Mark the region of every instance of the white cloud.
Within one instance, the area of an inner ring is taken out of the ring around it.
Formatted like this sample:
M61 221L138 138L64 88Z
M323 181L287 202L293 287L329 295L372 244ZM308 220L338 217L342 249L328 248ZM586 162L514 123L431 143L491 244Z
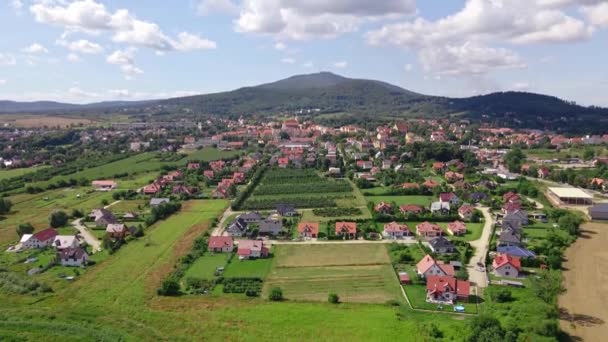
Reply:
M178 41L174 43L175 49L179 51L188 51L201 50L214 49L217 47L215 42L214 42L186 32L182 32L178 34Z
M0 79L0 86L2 86L6 84L7 82L8 81L4 79Z
M274 44L274 48L279 51L283 51L287 49L287 45L281 42L278 42Z
M69 50L75 53L88 54L98 54L104 51L102 46L98 44L84 39L81 39L76 41L68 42L64 40L57 40L57 44L65 47Z
M342 69L347 67L348 65L349 64L345 61L340 61L336 62L332 65L336 68L338 68Z
M69 53L66 57L67 60L71 62L79 62L81 60L80 56L74 53Z
M581 7L581 11L592 24L597 26L604 27L608 27L608 2L604 2L594 5Z
M296 63L296 60L292 58L288 58L290 57L281 59L281 62L285 64L292 64Z
M419 17L413 20L387 24L366 34L367 42L372 45L393 45L417 51L420 62L427 72L449 75L482 74L497 69L522 67L523 63L516 53L504 48L494 48L486 45L505 44L561 43L588 39L593 34L593 27L563 11L560 7L565 5L562 0L467 0L463 8L454 14L432 21ZM455 58L453 64L448 58Z
M413 70L413 65L411 64L407 64L404 66L404 70L409 73L410 72Z
M156 23L140 20L125 9L119 9L112 13L108 11L104 5L93 0L79 0L68 2L61 0L44 0L30 6L30 11L34 16L36 21L45 24L62 27L68 32L81 32L91 34L97 34L103 32L108 32L112 34L112 41L119 43L123 43L133 46L140 46L163 51L189 51L197 49L207 49L215 43L190 33L182 32L175 40L166 35Z
M215 13L238 14L239 10L238 6L230 0L200 0L197 5L197 13L200 15L207 15Z
M358 0L309 0L305 1L293 0L244 0L242 4L239 18L235 22L235 27L238 32L248 33L269 34L275 35L283 39L303 40L314 38L332 38L345 33L356 31L362 24L379 18L392 17L399 17L413 14L415 10L415 0L388 0L380 1Z
M0 53L0 66L13 66L17 64L17 60L16 59L13 55Z
M529 83L525 82L514 82L511 87L513 90L520 91L524 91L529 90L530 86Z
M27 47L22 49L22 53L23 52L31 54L45 54L49 52L44 46L38 43L34 43Z
M134 49L129 49L127 50L118 50L114 51L111 55L107 56L106 61L110 64L116 65L120 66L120 68L126 80L130 80L134 79L138 75L143 74L143 70L142 70L136 66L133 57Z
M80 98L95 98L99 97L99 94L93 92L89 92L85 91L80 88L75 86L68 89L68 94L73 97Z
M23 1L21 0L11 0L10 2L10 6L14 9L18 11L19 10L23 7Z

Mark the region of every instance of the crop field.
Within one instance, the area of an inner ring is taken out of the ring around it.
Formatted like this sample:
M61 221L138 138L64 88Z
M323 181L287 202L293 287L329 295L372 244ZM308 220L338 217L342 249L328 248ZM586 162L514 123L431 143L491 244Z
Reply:
M92 120L83 118L36 115L28 115L21 114L17 115L4 115L0 116L0 124L10 124L16 127L27 128L54 127L66 127L72 125L89 125L95 123Z
M264 299L245 299L228 296L201 296L159 297L154 293L162 278L169 273L176 259L190 249L193 239L206 229L210 220L219 215L228 204L226 201L197 201L190 203L179 213L164 221L159 222L148 231L143 239L129 243L113 255L100 262L72 283L66 283L66 288L56 288L53 294L37 297L0 294L0 317L0 338L18 336L26 340L193 340L286 341L297 336L298 340L339 340L343 339L373 341L407 339L421 324L434 322L448 340L458 340L466 326L461 317L446 316L439 319L436 315L383 305L365 305L345 303L337 305L319 302L269 302ZM327 326L330 321L331 325L320 333L319 326Z
M265 284L266 291L275 286L281 287L286 298L290 300L307 301L326 301L329 293L337 293L342 301L347 302L372 303L383 303L389 300L401 300L398 281L390 263L385 245L351 245L329 244L327 245L281 245L275 247L276 253L275 262Z
M231 158L239 155L241 151L226 151L217 149L215 148L207 147L199 150L191 151L193 152L187 153L186 159L189 160L208 161L217 160L225 158Z
M399 207L400 205L413 204L420 205L424 207L428 207L434 200L432 196L420 196L415 195L411 196L365 196L366 201L370 201L376 204L382 202L386 202L390 203L395 202Z
M264 209L270 209L275 207L279 203L289 203L298 208L363 206L364 204L355 196L352 185L347 181L322 178L316 171L308 169L272 169L267 171L260 182L249 197L244 202L242 206L243 210Z

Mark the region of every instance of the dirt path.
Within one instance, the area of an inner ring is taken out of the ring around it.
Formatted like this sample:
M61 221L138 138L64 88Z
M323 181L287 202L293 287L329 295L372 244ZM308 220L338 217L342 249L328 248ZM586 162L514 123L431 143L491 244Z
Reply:
M481 271L477 268L476 264L479 262L485 264L485 257L488 251L492 230L494 223L490 209L486 207L478 208L482 213L484 217L484 224L481 237L477 240L470 242L471 246L475 248L475 253L470 260L467 267L469 274L469 280L477 285L477 287L484 288L488 286L488 278L485 270Z
M565 256L567 261L564 265L566 271L563 272L565 285L567 292L559 298L560 313L561 319L561 328L576 340L591 341L603 341L608 335L608 289L608 251L606 247L608 240L608 223L587 223L582 228L582 235L573 246L568 249Z
M92 247L93 252L97 252L101 250L101 243L94 234L90 232L90 231L82 222L85 218L81 218L76 220L71 223L79 232L86 242L88 244ZM108 205L104 207L105 210L121 202L120 200L113 202Z
M231 207L229 205L228 207L224 212L221 218L218 223L217 227L214 228L211 234L213 236L220 236L224 235L225 232L224 227L227 219L236 212L232 211Z

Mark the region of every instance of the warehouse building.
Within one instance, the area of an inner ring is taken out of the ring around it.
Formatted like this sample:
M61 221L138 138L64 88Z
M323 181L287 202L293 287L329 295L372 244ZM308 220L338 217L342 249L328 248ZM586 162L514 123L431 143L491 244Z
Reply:
M549 187L548 190L548 195L554 200L558 201L558 204L571 205L593 205L593 197L584 191L580 189L571 187Z

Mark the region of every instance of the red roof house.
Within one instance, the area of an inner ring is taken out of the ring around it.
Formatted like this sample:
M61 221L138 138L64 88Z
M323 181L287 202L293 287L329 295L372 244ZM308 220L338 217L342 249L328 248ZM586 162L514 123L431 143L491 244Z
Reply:
M421 236L429 238L440 236L444 233L443 232L440 226L436 224L431 223L427 221L421 223L416 226L416 233Z
M354 238L356 237L357 229L357 224L354 222L336 222L335 225L335 233L337 236L341 236L347 238Z
M521 270L521 262L519 258L513 257L508 254L502 254L498 253L495 257L492 264L495 274L499 276L506 277L518 277Z
M417 273L421 276L426 278L427 276L440 275L454 276L455 272L453 265L449 264L446 264L441 261L436 261L428 254L417 263L416 267Z
M470 294L470 283L467 281L459 280L452 276L429 276L427 279L427 302L452 304L459 300L466 301Z
M460 236L466 234L467 229L466 226L463 222L459 221L456 221L448 223L447 231L452 235L456 236Z
M228 236L210 236L208 243L208 249L213 252L222 253L227 253L232 252L234 245L232 237Z
M319 229L319 223L317 222L300 222L298 225L298 232L300 237L309 238L316 238L318 237Z

